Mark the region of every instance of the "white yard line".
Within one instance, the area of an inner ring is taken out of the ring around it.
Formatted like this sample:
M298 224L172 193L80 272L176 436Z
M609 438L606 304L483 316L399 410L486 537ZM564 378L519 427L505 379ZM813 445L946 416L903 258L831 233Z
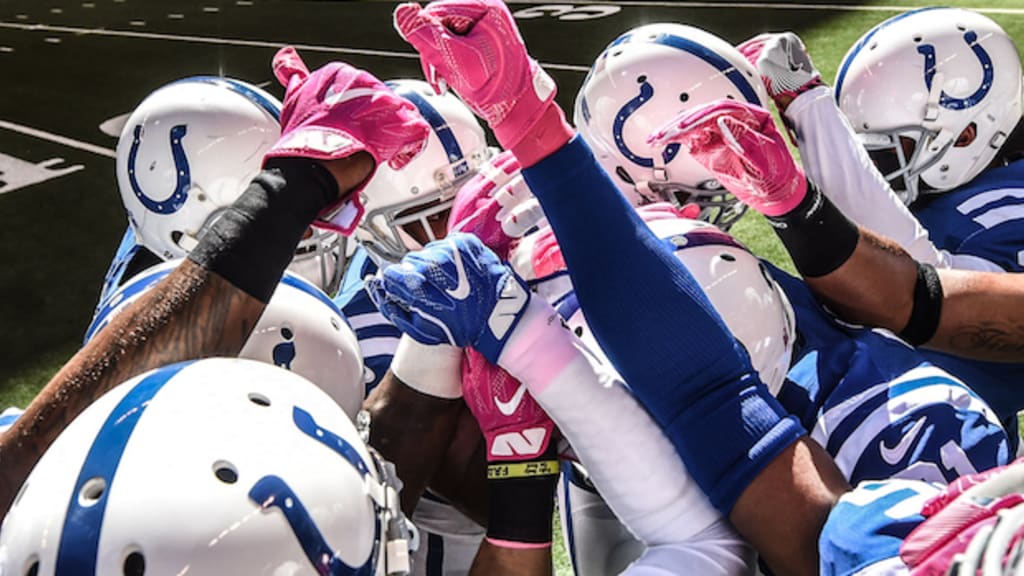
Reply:
M29 24L9 22L0 22L0 28L29 31L60 32L82 35L135 38L207 44L268 48L280 48L286 44L279 42L187 35L181 35L136 31L59 26L40 24ZM419 55L414 52L408 52L302 44L291 44L301 51L308 51L412 59L418 59ZM542 66L548 69L588 73L590 67L546 62Z
M641 0L627 2L629 3L601 0L505 0L509 5L546 5L557 4L580 5L615 5L625 7L709 8L747 8L793 10L840 11L865 12L902 12L929 5L923 4L919 6L867 6L836 4L767 3L725 2L660 1ZM1024 8L969 8L973 11L990 14L1024 15Z
M110 158L116 158L116 154L114 150L49 132L3 120L0 120L0 129L5 129L52 142Z

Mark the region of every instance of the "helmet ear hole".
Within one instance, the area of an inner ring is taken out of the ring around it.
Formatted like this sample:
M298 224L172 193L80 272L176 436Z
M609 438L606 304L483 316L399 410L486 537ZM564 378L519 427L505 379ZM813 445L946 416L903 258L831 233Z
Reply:
M226 484L234 484L238 479L238 472L235 466L229 462L223 460L218 460L213 466L214 475L222 482Z
M634 185L635 183L626 170L622 166L618 166L615 168L615 172L618 177L630 185Z
M145 573L145 558L141 551L135 550L126 555L123 565L123 576L143 576Z
M34 556L29 559L29 563L24 572L24 576L37 576L39 569L39 560Z

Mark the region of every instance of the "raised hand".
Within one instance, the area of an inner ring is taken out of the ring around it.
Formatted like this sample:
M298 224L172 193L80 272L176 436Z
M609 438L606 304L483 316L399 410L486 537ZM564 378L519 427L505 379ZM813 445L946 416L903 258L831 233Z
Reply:
M793 210L806 195L807 182L802 169L793 158L768 111L752 104L730 100L718 100L679 114L648 138L648 143L657 146L679 143L702 165L706 168L731 192L742 201L765 215L780 216Z
M506 342L526 307L531 295L522 281L473 235L456 233L443 240L432 242L421 250L407 254L400 263L386 267L368 283L368 290L381 312L401 330L423 344L448 344L460 347L473 346L495 365Z
M301 157L327 161L347 157L361 151L369 153L377 165L383 162L398 170L423 149L430 129L412 104L394 93L371 74L340 62L333 62L310 72L293 47L285 47L276 54L273 61L274 74L286 89L281 118L282 136L265 157ZM350 234L362 218L363 209L359 196L360 184L353 192L327 208L315 225ZM363 184L372 178L372 171Z
M805 46L799 37L792 32L761 34L742 43L736 47L758 71L769 94L781 112L785 111L791 101L802 93L823 84L820 73L815 67Z
M513 150L526 167L568 142L573 133L555 102L556 86L553 80L529 55L510 12L502 0L440 0L424 8L414 3L398 5L394 14L395 28L420 54L425 77L439 93L447 86L451 87L469 106L489 124L502 147Z

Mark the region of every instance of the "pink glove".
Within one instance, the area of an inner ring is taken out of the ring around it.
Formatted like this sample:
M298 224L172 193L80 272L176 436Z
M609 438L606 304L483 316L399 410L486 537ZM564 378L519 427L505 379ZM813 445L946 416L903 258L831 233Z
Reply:
M502 0L441 0L423 8L414 3L398 5L394 14L395 28L420 54L425 77L440 94L444 85L450 86L471 108L489 124L502 147L513 151L523 166L528 167L552 153L571 139L574 130L566 123L562 110L554 103L556 88L554 81L528 54L513 18Z
M478 422L487 443L487 458L489 462L533 460L543 454L549 445L555 427L553 422L527 391L526 386L515 379L504 370L490 363L482 354L471 348L466 348L462 366L463 398Z
M908 536L901 546L900 557L915 576L946 574L955 556L964 553L974 537L983 528L994 526L999 520L997 512L1024 504L1024 462L1019 460L1008 465L958 479L949 485L945 491L928 502L922 512L927 519ZM1002 558L1022 536L1019 526L1010 526L1016 530L1005 550L987 550L985 554L996 553Z
M692 109L677 116L648 138L648 145L664 147L672 143L679 143L702 165L712 173L725 187L742 201L765 215L778 216L788 213L800 204L806 194L807 184L803 171L792 157L769 112L760 107L743 102L723 99Z
M502 152L460 189L454 201L449 218L449 232L467 232L477 236L503 260L507 259L512 243L531 229L544 223L544 216L539 204L532 194L519 172L519 164L511 152Z
M273 61L273 71L286 90L281 118L282 136L264 157L301 157L325 160L344 158L361 151L369 153L377 165L385 161L396 170L408 163L425 145L430 129L411 103L398 96L369 73L340 62L329 63L311 74L293 47L285 47L276 54ZM365 182L347 196L324 210L314 225L350 234L362 218L364 210L358 193L372 177L372 172Z

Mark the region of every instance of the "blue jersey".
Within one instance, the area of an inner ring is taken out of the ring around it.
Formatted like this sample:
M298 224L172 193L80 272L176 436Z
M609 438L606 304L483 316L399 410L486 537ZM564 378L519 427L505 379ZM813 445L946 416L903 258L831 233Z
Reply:
M890 575L907 573L907 568L899 557L899 549L903 541L924 519L921 512L926 502L941 492L941 488L925 482L905 480L888 480L862 483L842 497L831 511L819 537L820 573L824 576L844 576L882 574Z
M364 287L364 278L376 274L378 267L369 257L367 251L361 246L356 249L350 261L338 293L334 298L334 302L346 317L355 332L368 373L367 394L378 384L389 368L401 336L401 331L387 320L378 310Z
M967 254L987 260L1010 272L1024 272L1024 160L986 171L969 183L952 191L931 195L923 195L910 207L913 213L927 230L932 241L939 248L955 254Z
M888 333L842 324L817 303L806 284L772 267L773 275L787 294L794 308L798 336L792 368L778 398L788 411L797 416L813 438L829 452L851 483L890 478L906 478L945 483L963 475L1005 464L1009 461L1009 442L999 419L983 400L961 381L926 360L918 351Z
M922 196L911 206L911 210L928 232L936 246L951 253L971 255L988 261L1009 272L1024 272L1024 161L1017 161L1008 165L988 170L969 183L949 192ZM1016 413L1024 409L1024 394L1020 385L1024 380L1024 364L992 363L964 359L930 351L922 351L926 358L966 382L991 405L1016 441Z

